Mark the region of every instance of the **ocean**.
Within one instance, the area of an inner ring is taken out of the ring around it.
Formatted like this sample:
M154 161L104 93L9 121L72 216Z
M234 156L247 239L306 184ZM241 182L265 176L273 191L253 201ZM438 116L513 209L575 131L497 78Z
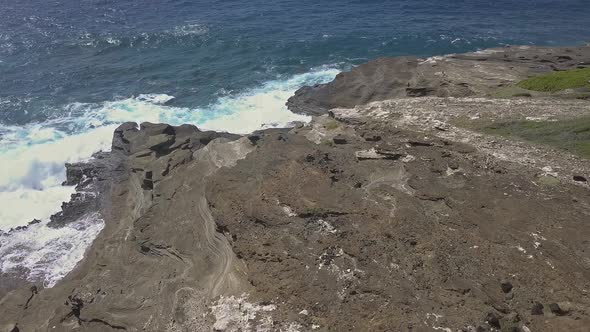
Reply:
M38 218L41 222L20 233L0 237L0 269L3 273L25 266L31 279L42 279L50 287L74 266L103 225L99 217L89 216L73 225L57 230L45 227L49 216L60 210L61 202L69 200L74 188L60 185L66 177L64 163L86 160L95 152L109 149L113 130L122 122L164 122L177 125L189 122L205 129L244 133L263 128L285 126L294 121L307 121L307 117L290 113L283 104L298 87L331 81L339 72L377 57L407 55L427 56L472 51L509 44L572 45L590 42L590 7L587 0L501 0L493 1L471 0L314 1L256 0L191 1L31 0L0 0L0 176L0 230L7 231Z

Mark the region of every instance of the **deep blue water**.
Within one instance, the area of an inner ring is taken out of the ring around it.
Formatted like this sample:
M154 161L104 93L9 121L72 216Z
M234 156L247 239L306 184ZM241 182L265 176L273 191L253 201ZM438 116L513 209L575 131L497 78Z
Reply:
M317 1L307 0L293 1L277 0L169 1L0 0L0 121L5 124L21 124L45 119L63 112L63 105L75 102L98 102L148 93L164 93L175 96L175 105L195 107L213 103L220 94L234 93L259 85L268 80L304 72L321 65L334 64L345 68L347 64L357 64L376 57L408 54L429 55L466 51L506 44L577 44L590 41L590 5L587 0L465 0Z
M290 121L308 119L288 112L284 106L286 100L299 86L330 81L339 71L380 56L411 55L427 56L468 51L509 44L569 45L590 41L590 5L587 0L394 0L390 1L318 0L185 1L177 0L132 1L128 0L0 0L0 231L26 224L35 217L43 221L9 236L0 236L0 273L26 267L29 279L42 281L50 287L73 268L104 224L97 215L88 215L61 229L47 228L48 216L58 211L62 201L67 201L74 188L61 186L65 173L64 163L88 159L96 151L109 149L113 129L123 121L149 121L176 124L191 123L203 128L245 133L259 128L288 125Z

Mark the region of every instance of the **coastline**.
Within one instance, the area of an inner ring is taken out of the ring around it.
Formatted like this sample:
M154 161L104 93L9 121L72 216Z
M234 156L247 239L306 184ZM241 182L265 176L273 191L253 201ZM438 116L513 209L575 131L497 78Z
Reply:
M31 284L2 295L0 328L29 330L60 329L198 330L243 328L243 317L255 317L246 324L273 329L295 327L300 330L369 329L406 329L412 326L451 328L513 326L518 329L581 328L588 322L587 261L583 239L587 232L583 222L588 216L588 182L574 180L575 176L589 177L589 161L555 149L478 134L457 126L454 120L472 117L514 119L538 116L554 119L588 114L588 102L563 95L500 99L491 97L499 89L535 74L590 65L590 48L509 47L504 49L424 59L406 57L376 60L339 75L332 83L299 89L287 104L292 111L315 116L309 124L297 124L294 128L268 129L243 136L201 131L190 125L124 124L115 131L111 153L99 154L87 164L68 165L67 182L79 191L50 222L57 228L79 219L82 214L98 212L106 224L77 267L51 289ZM547 175L559 181L546 188L540 180ZM545 303L545 315L534 314L535 303ZM355 320L345 322L338 318L342 311ZM511 283L508 293L500 284Z

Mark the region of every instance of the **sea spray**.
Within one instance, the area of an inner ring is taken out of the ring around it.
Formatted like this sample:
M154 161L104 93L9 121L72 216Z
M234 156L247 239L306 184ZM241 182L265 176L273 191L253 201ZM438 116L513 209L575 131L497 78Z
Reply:
M140 122L168 123L174 125L189 123L204 129L244 134L259 129L288 126L295 121L310 121L309 117L292 113L285 107L285 102L299 86L319 84L332 80L339 71L333 66L325 66L306 73L267 82L259 86L236 95L224 96L209 106L200 108L177 107L168 105L175 97L164 94L143 94L136 97L95 104L73 103L66 106L66 116L20 127L0 126L0 162L5 165L5 171L0 174L0 202L7 205L0 210L0 229L4 230L28 224L33 218L43 221L1 238L0 259L0 271L7 273L25 268L29 280L42 280L49 288L72 269L104 225L98 215L87 216L62 228L56 229L47 227L49 217L60 210L61 202L68 201L74 191L73 187L62 186L65 176L65 164L87 160L96 152L109 150L114 129L120 124L127 121Z

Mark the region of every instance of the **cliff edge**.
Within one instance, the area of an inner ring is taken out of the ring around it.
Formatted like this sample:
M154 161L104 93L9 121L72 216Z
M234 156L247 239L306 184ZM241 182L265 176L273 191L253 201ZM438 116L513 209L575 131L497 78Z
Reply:
M0 330L5 331L518 331L586 331L590 323L590 186L590 161L573 148L579 141L576 135L571 149L495 132L501 125L558 124L565 133L571 120L580 126L590 115L590 101L565 94L498 98L494 93L535 73L588 66L590 47L573 48L508 48L509 57L498 50L420 60L411 58L381 59L342 74L325 86L303 88L288 103L294 110L314 115L312 122L285 129L270 129L243 136L202 131L195 127L125 123L114 132L112 150L85 164L68 165L68 182L82 189L91 185L98 194L65 208L53 221L58 227L80 211L95 210L106 224L78 266L51 289L32 284L11 288L0 300Z

